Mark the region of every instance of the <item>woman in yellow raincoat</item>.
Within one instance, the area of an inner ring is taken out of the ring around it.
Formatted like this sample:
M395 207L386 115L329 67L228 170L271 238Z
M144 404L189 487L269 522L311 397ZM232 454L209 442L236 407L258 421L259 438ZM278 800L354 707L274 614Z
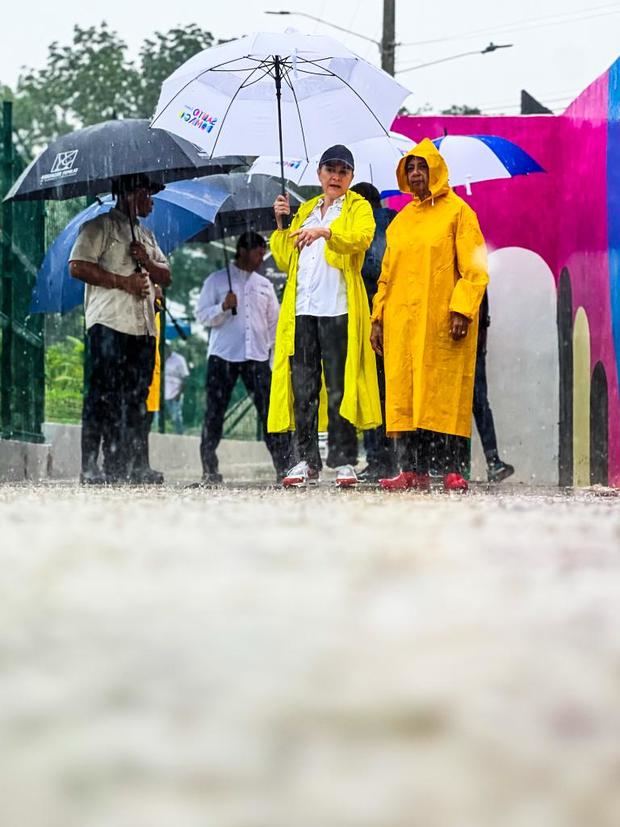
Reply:
M276 334L268 426L270 432L296 431L300 462L291 469L283 480L284 487L300 487L317 482L321 463L318 447L318 410L322 377L326 387L328 404L328 466L338 468L336 482L340 487L356 485L357 429L375 428L382 422L376 372L376 361L370 343L370 322L366 295L361 273L365 253L372 241L375 225L371 207L365 199L349 190L353 174L354 158L346 147L338 145L326 150L320 160L318 174L323 194L304 203L299 209L288 229L282 229L282 217L289 213L288 200L280 195L273 206L279 228L272 234L270 245L276 266L288 275Z
M467 490L467 483L459 472L458 458L464 438L470 438L479 306L488 281L485 243L474 211L450 189L446 163L430 140L424 139L400 160L397 173L400 190L413 193L413 201L402 210L388 228L386 253L373 306L371 341L376 352L384 354L386 381L386 430L398 437L401 471L397 477L380 481L384 489L429 488L429 470L438 470L443 474L445 490Z

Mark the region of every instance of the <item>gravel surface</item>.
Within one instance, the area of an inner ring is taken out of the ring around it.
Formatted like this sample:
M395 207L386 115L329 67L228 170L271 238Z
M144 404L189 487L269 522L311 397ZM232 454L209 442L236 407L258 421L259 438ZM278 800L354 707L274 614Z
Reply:
M0 824L7 827L619 827L620 815L620 498L605 490L569 493L508 488L495 492L480 489L467 497L332 490L284 491L249 486L206 491L180 488L95 490L64 486L0 486L0 756Z

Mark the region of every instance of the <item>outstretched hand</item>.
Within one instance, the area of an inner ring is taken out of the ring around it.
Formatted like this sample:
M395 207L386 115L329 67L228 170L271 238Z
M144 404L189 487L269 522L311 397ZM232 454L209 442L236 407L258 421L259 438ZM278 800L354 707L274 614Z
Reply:
M290 237L293 239L298 249L301 250L310 245L319 238L329 239L331 236L331 232L329 228L321 227L314 227L310 228L302 228L291 233Z

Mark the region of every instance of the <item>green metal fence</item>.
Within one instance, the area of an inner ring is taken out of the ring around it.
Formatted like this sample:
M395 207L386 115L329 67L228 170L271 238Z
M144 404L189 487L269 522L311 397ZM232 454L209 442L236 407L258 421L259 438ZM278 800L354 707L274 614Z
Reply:
M29 314L29 309L36 273L44 252L44 207L42 202L2 203L0 215L0 435L5 438L39 442L43 440L42 427L44 416L44 341L43 316ZM12 127L12 103L4 101L2 109L2 139L0 149L0 195L2 199L26 163L15 148Z

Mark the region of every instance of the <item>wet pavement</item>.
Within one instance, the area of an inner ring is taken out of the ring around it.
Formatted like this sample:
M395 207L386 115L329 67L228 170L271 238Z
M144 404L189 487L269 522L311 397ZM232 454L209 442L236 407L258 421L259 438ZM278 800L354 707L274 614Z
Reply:
M318 490L286 491L254 484L203 490L184 487L96 489L70 485L0 486L0 613L0 741L4 760L0 783L0 823L26 827L414 827L618 827L620 815L620 497L608 488L578 492L476 485L470 495L385 494L372 489L339 492L325 482Z

